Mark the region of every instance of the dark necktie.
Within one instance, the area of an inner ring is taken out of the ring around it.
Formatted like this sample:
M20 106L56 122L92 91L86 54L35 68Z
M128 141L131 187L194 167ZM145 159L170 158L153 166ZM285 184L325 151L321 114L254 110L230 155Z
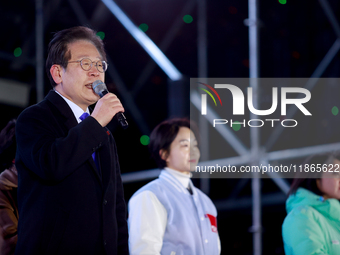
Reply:
M187 188L187 189L192 196L193 194L193 192L190 186L190 184Z
M97 163L95 152L93 152L92 157L94 161L97 168L98 172L100 171L99 168L98 161ZM89 116L91 116L86 112L85 112L78 118L81 119L83 121L85 119Z

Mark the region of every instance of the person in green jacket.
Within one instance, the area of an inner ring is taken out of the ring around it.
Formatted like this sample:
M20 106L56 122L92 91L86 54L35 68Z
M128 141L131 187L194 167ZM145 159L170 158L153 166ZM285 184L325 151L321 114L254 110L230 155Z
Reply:
M312 156L302 166L302 172L298 174L292 183L286 203L286 209L288 214L283 222L282 233L285 251L286 255L315 255L319 254L340 255L340 205L339 201L340 197L340 154L324 154Z

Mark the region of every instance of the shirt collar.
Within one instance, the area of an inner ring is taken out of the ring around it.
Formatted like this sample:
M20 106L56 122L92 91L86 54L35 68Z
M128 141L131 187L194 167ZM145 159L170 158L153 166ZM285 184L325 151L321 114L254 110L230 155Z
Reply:
M76 104L59 93L58 91L54 90L57 94L58 94L64 99L71 109L75 117L79 124L81 121L79 117L85 112ZM89 110L88 107L86 111L90 116Z
M192 173L188 174L185 174L173 169L166 167L165 166L165 171L169 173L177 179L183 186L183 187L188 188L189 186L190 178L192 177Z

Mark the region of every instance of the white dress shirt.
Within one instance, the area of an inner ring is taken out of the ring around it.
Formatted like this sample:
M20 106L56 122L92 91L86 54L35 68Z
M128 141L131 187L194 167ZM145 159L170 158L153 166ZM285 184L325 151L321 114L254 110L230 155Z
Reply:
M71 109L78 123L82 122L81 121L80 117L84 112L81 107L80 107L76 104L59 93L58 91L54 90L54 91L64 99ZM90 115L89 109L87 108L86 112Z

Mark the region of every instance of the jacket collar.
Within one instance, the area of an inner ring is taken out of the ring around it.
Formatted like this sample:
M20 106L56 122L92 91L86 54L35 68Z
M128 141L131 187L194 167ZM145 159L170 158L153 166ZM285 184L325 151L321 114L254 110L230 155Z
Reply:
M64 122L68 129L69 129L77 125L78 123L71 109L62 97L55 92L56 91L51 90L46 97L46 100L51 103L54 107L54 110L60 114L64 117Z
M325 216L336 221L340 221L340 204L339 200L335 199L328 199L324 200L322 197L308 190L303 188L299 188L296 193L292 195L287 199L286 204L287 214L295 208L302 206L308 206L312 207L319 212Z
M52 111L57 115L61 116L64 120L64 124L67 129L68 130L78 125L78 121L76 119L73 112L65 100L58 94L53 90L51 90L47 95L45 98L52 108ZM97 168L94 161L91 156L89 161L100 182L101 182L101 177L98 173Z
M164 180L171 184L178 192L183 193L190 194L186 187L184 187L182 183L174 176L169 172L165 170L162 170L159 176L159 178ZM197 195L197 191L196 191L194 186L192 183L191 179L189 179L189 185L191 189L193 192L193 196L195 196Z
M56 90L54 90L58 95L62 97L71 109L75 117L79 124L81 121L80 116L84 113L83 109L69 99L64 96L61 94ZM90 115L89 109L87 106L86 112Z

